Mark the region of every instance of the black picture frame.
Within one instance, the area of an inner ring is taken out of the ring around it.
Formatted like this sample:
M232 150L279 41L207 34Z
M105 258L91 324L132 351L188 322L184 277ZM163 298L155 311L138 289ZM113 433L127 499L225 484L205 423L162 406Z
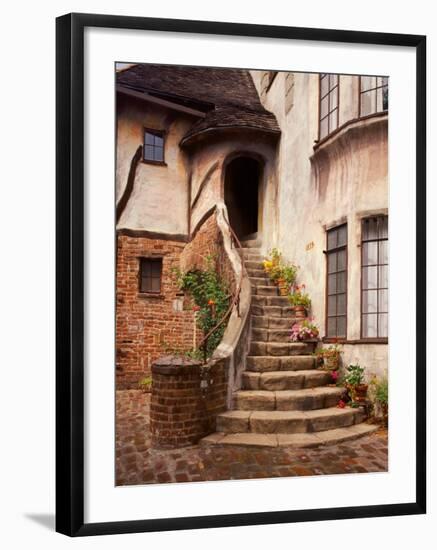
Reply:
M426 36L261 25L88 14L66 14L56 20L56 121L57 143L56 153L57 207L56 268L57 279L56 298L56 394L56 531L71 536L79 536L282 523L419 514L426 513L426 347L423 328L426 324L426 77ZM421 326L421 344L416 347L416 500L405 503L335 508L170 518L84 524L84 201L84 32L85 27L95 27L236 36L369 44L414 48L416 52L416 212L417 218L416 235L416 323Z

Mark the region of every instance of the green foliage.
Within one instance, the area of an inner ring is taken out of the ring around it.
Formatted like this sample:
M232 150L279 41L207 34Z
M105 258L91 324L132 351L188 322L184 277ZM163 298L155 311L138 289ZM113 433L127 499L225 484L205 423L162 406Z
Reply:
M308 293L304 292L305 286L303 284L299 286L295 285L292 290L292 292L288 295L288 299L291 306L302 306L309 310L311 304L311 300Z
M282 253L276 248L274 248L269 251L269 257L263 262L264 268L272 281L276 283L280 279L284 279L287 284L290 285L294 283L298 269L296 265L285 263L283 260Z
M152 378L151 376L147 376L139 380L138 385L139 388L145 391L151 387L152 383Z
M358 364L354 365L351 364L347 367L346 372L344 379L344 383L351 386L356 386L362 384L364 379L364 373L365 369Z
M180 289L190 294L198 308L196 316L198 326L205 335L219 323L229 308L229 292L226 284L221 278L214 265L214 258L208 255L206 269L197 269L191 270L185 273L178 272L177 277ZM210 357L220 342L223 336L227 323L223 323L208 339L206 352L208 357Z
M293 265L287 265L282 268L281 273L281 278L283 278L287 284L291 285L295 282L297 271L297 267Z
M381 380L376 381L375 393L375 397L376 401L380 403L382 405L387 405L388 403L388 381L385 377Z

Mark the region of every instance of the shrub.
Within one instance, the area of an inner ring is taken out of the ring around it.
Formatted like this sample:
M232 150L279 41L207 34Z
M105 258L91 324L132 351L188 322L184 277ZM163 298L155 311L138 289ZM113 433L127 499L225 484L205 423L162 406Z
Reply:
M197 325L202 331L204 336L219 323L229 308L229 301L230 297L226 283L222 280L214 265L214 260L212 256L207 256L207 264L205 269L195 269L184 273L177 271L177 277L178 283L181 290L191 295L197 308L196 319ZM220 342L227 326L225 322L208 338L206 345L206 356L210 357Z

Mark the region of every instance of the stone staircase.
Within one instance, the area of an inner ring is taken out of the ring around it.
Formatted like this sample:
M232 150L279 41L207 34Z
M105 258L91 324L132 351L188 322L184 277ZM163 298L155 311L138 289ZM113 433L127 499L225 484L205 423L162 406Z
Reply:
M234 394L233 409L217 416L217 432L202 439L201 444L222 444L249 445L273 447L280 446L312 447L351 440L375 431L376 427L362 423L365 417L363 408L336 408L342 393L342 388L326 386L330 381L329 373L317 369L313 353L317 342L294 343L290 341L290 329L294 319L287 298L279 296L277 287L264 275L258 240L244 242L241 252L252 284L251 335L250 349L242 379L242 389Z

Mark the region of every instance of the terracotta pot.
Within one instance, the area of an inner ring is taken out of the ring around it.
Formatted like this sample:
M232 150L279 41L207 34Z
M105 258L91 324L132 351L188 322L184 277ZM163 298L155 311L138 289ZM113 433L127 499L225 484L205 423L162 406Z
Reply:
M282 296L287 296L288 294L288 286L285 280L283 279L279 279L276 281L277 287L278 285L279 295Z
M356 400L360 402L361 402L365 401L367 397L368 385L366 384L359 384L355 386L355 392Z
M293 309L294 317L297 318L306 318L307 314L306 309L304 306L293 306L292 309Z
M332 371L338 370L339 366L339 355L337 354L335 355L328 356L323 358L323 367L325 370Z

